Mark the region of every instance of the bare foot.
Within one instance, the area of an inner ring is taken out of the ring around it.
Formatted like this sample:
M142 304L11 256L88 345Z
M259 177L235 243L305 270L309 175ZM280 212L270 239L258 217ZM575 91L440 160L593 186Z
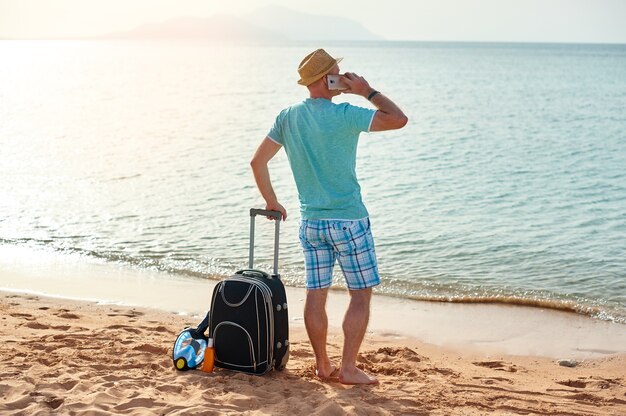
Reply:
M326 368L324 372L319 368L315 370L315 373L318 378L323 381L330 381L330 380L334 381L338 380L339 370L339 368L338 368L333 365L331 365L327 370Z
M339 373L339 379L340 383L348 385L357 385L361 384L368 385L372 385L379 384L379 381L374 377L367 374L358 368L347 370L342 367Z

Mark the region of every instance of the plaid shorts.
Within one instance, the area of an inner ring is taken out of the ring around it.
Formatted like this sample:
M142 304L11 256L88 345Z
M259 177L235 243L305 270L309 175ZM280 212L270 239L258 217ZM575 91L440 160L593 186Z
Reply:
M338 260L348 288L354 290L364 289L378 285L381 281L378 271L373 237L371 232L369 217L359 220L301 220L299 236L305 259L306 289L318 289L330 287L332 283L332 275L335 261Z

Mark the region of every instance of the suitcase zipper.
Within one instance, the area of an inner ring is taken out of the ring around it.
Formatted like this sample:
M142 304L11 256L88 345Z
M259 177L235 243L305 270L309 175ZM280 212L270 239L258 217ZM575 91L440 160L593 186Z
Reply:
M223 291L224 286L223 284L220 288L220 290L221 296L225 304L229 306L230 307L238 307L242 305L247 300L251 293L253 289L252 285L247 292L247 293L239 303L231 303L226 300L224 290Z

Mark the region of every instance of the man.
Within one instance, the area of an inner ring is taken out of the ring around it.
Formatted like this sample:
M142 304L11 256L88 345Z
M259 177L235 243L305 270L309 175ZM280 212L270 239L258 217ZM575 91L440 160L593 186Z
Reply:
M391 100L372 88L364 78L353 73L346 73L341 79L347 89L341 91L328 89L328 75L339 75L339 59L334 59L321 48L304 57L298 68L300 79L298 83L309 88L309 98L282 111L278 116L272 128L255 153L251 165L258 188L266 203L266 209L279 211L286 220L286 209L280 204L271 184L268 163L284 145L299 194L301 212L300 239L305 257L307 294L304 311L305 325L316 359L316 375L322 379L336 379L345 384L375 384L379 381L356 367L356 358L368 325L372 287L380 283L368 213L362 201L355 171L357 142L361 131L381 131L402 128L407 122L407 117ZM351 299L343 321L344 341L341 367L337 368L329 359L326 347L328 322L325 308L328 290L332 282L332 269L338 259L346 281ZM342 93L360 95L369 100L378 110L367 109L347 104L333 104L332 98Z

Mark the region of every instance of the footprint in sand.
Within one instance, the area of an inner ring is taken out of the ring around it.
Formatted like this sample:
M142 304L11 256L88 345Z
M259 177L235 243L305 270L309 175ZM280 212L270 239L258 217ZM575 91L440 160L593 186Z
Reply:
M598 390L611 388L613 386L617 385L617 386L621 385L621 379L607 379L601 378L590 377L586 378L579 378L575 380L570 380L572 379L558 381L555 383L569 387L578 388L584 389L589 387Z
M81 318L79 315L71 313L62 313L57 315L55 315L61 318L68 319L79 319Z
M49 356L45 357L42 356L35 358L35 361L47 367L51 367L59 363L59 359L53 356Z
M577 388L586 388L588 384L588 382L583 380L565 380L561 381L557 381L557 384L559 384L570 387Z
M155 327L143 326L138 327L140 328L151 332L162 333L175 333L172 330L162 325L160 325Z
M433 367L431 368L421 369L420 372L429 375L442 375L451 378L459 378L461 374L451 369L443 367Z
M33 329L43 330L46 329L51 329L65 331L69 330L72 327L69 325L48 325L37 322L29 322L23 326Z
M564 396L565 398L573 400L582 404L591 404L593 405L601 403L605 400L604 399L595 395L587 393L579 393L572 395L568 396Z
M509 384L513 384L513 381L510 379L502 377L473 377L474 380L478 380L482 382L483 384L490 385L496 384L498 382L505 382Z
M31 321L36 319L33 315L24 313L10 313L9 315L12 317L26 320Z
M182 385L176 384L168 384L164 385L160 385L156 387L156 390L162 393L169 393L173 394L178 395L182 393L184 389Z
M161 347L149 344L142 344L142 345L134 347L133 350L135 350L152 354L158 355L162 355L167 353L169 348Z
M371 351L366 351L358 355L357 360L359 364L358 366L367 372L375 374L399 377L412 378L425 371L422 369L418 369L418 364L427 358L421 356L411 349L406 347L384 347Z
M59 397L57 397L51 396L53 397L48 397L44 400L47 405L53 410L54 410L58 408L64 403L64 399Z
M123 325L111 325L106 328L109 330L113 330L122 329L122 330L136 334L139 334L143 332L139 329L131 326Z
M386 363L400 359L404 361L408 361L414 363L420 363L424 358L411 349L406 347L399 348L389 347L384 347L374 351L367 351L359 355L358 359L360 362L371 363Z
M493 369L499 371L504 371L513 373L519 371L515 365L511 365L507 364L502 361L482 361L480 362L473 362L472 365Z
M106 316L114 317L118 316L122 316L132 318L139 317L145 315L143 312L140 312L133 309L124 311L122 310L116 309L111 310L115 313L106 314L108 315Z
M60 318L67 319L79 319L81 318L78 314L71 313L71 311L67 309L59 309L56 313L52 313L56 316Z
M39 330L48 329L51 327L48 325L43 324L36 322L30 322L28 323L23 326L33 329L37 329Z

